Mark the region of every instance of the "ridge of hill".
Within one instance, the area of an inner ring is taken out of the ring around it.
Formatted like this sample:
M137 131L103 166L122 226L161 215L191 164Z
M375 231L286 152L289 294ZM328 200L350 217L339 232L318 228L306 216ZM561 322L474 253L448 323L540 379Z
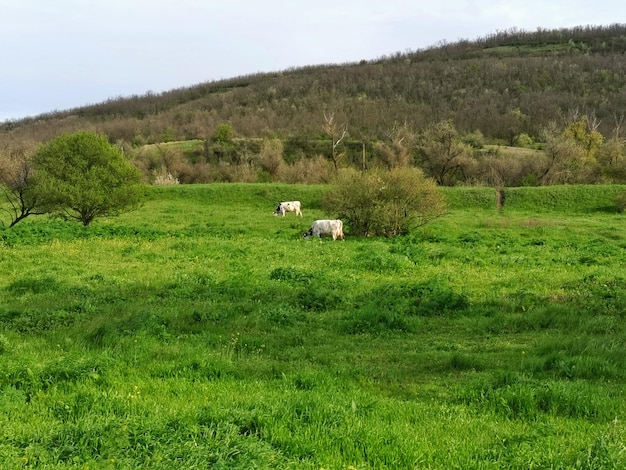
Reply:
M436 122L450 119L460 132L468 133L478 131L491 141L507 141L513 132L537 137L549 122L561 120L570 112L592 114L600 124L600 131L607 135L620 123L626 108L626 23L607 26L584 26L566 29L539 29L534 32L513 29L497 32L483 38L438 44L422 50L395 54L357 63L315 65L270 73L259 73L137 96L111 98L104 102L0 124L1 133L43 142L61 133L87 128L107 134L112 141L124 141L137 145L175 140L207 139L221 123L229 123L238 137L314 138L322 134L324 112L329 111L348 127L352 139L382 140L395 125L404 124L418 130Z

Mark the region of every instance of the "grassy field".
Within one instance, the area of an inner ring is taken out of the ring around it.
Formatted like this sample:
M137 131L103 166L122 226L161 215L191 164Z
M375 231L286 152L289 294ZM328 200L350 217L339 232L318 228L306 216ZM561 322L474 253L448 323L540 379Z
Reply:
M496 213L493 189L446 188L450 213L409 236L395 239L352 238L346 226L346 241L301 239L313 219L333 216L320 209L321 186L234 184L150 188L143 209L119 217L96 220L91 226L34 217L0 233L0 460L2 468L221 468L366 469L393 468L476 469L527 468L576 469L626 468L626 324L625 218L612 209L613 198L626 187L580 186L508 190L504 209ZM272 217L277 201L301 199L305 217Z

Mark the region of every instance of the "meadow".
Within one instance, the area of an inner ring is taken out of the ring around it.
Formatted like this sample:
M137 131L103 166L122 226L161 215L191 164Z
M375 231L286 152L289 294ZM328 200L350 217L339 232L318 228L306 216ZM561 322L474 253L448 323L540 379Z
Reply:
M325 186L266 184L216 184L148 187L146 203L139 210L113 218L98 219L89 226L34 216L9 229L0 227L0 459L3 468L88 468L465 469L626 469L626 325L625 216L614 209L614 198L625 186L567 186L507 189L504 209L495 211L495 192L488 188L443 188L449 203L449 213L407 236L386 239L351 237L347 226L345 241L301 239L313 219L330 217L319 204ZM301 199L304 216L272 217L277 201Z

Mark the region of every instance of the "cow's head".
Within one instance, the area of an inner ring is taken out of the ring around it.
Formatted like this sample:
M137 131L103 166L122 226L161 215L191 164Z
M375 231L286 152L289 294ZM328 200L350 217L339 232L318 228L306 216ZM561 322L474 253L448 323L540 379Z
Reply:
M312 228L310 229L306 232L303 234L303 238L308 238L306 237L312 236L313 232L313 229Z

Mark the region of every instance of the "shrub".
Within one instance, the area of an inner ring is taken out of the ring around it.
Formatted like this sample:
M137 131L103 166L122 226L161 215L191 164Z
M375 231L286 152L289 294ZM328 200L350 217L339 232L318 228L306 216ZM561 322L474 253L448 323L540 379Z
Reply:
M263 142L260 153L258 163L262 170L271 176L271 180L277 179L284 164L283 156L284 150L284 145L280 139L270 139Z
M434 181L426 178L421 170L416 168L396 168L388 171L376 170L364 173L348 170L340 172L331 184L331 189L324 195L323 204L326 210L344 220L344 224L350 227L351 235L368 235L391 236L407 234L413 228L421 226L442 215L446 209L444 196L439 191Z
M525 133L519 133L515 138L515 145L519 147L528 148L532 147L534 143L533 139L527 134Z
M319 184L326 183L330 180L332 172L332 163L319 154L318 156L311 158L303 158L289 165L282 166L280 170L280 179L284 182L292 184Z

